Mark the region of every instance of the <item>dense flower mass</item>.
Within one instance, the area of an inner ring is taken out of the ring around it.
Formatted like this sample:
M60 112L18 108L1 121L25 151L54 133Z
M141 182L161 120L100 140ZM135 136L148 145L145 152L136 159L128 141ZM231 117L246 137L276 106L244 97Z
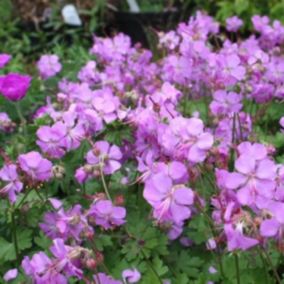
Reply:
M236 38L243 24L242 20L235 16L227 19L225 32L233 39L225 37L218 22L199 11L188 22L179 24L175 30L157 34L158 46L157 55L139 45L133 46L129 37L120 33L111 38L94 37L94 43L80 69L72 76L66 75L57 55L43 55L37 63L42 91L46 92L51 76L58 80L57 86L45 100L32 106L38 108L17 127L17 119L10 111L0 113L0 134L4 134L5 144L1 148L0 193L4 214L0 220L7 232L0 239L0 246L7 246L7 251L0 253L0 262L17 260L22 266L11 269L5 263L5 281L16 278L39 284L76 282L101 284L114 283L229 283L229 278L236 278L236 283L260 283L264 278L279 277L273 263L282 263L284 216L284 115L283 111L284 89L284 26L264 16L254 16L251 21L256 33L247 38ZM10 101L18 101L26 95L31 80L29 76L10 73L0 77L0 93ZM249 269L259 272L261 278L247 279ZM4 66L11 59L0 54L0 66ZM236 272L233 276L228 274L236 264ZM62 70L61 79L54 76ZM26 229L21 233L16 224Z

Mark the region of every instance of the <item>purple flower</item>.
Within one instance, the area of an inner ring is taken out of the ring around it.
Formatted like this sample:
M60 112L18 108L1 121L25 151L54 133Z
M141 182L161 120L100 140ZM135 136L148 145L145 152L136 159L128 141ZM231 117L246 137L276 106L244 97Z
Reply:
M26 255L22 262L22 266L25 274L29 276L33 279L35 284L57 283L68 284L68 277L76 276L78 280L82 278L83 272L77 265L80 265L76 261L80 256L85 249L78 247L73 247L65 246L62 239L53 239L53 245L50 250L55 258L50 258L43 252L41 252L34 254L31 260Z
M113 173L120 169L121 165L120 161L122 158L122 154L119 148L115 145L111 145L106 141L99 141L94 144L94 145L93 149L88 152L86 156L87 163L93 166L97 166L103 170L104 174L108 175Z
M197 163L204 161L206 157L207 151L212 147L213 143L213 136L209 133L204 131L204 125L202 121L198 118L193 118L187 119L180 117L178 117L171 120L169 127L160 135L161 143L167 150L171 152L178 157L186 157L190 162Z
M4 67L11 59L11 55L7 54L0 54L0 69Z
M226 21L226 29L229 31L233 32L237 32L242 25L243 25L243 21L239 18L236 16L232 16L234 17L227 18Z
M107 123L114 121L117 117L116 110L117 112L120 103L118 98L113 95L111 90L109 89L102 89L104 90L100 90L96 91L94 99L92 101L92 105L94 110L98 113L99 117L105 121Z
M39 71L41 78L44 79L44 80L54 76L61 70L62 66L59 61L59 57L56 55L43 55L37 63L37 67Z
M139 281L141 277L141 275L139 271L135 268L133 269L127 269L122 272L122 277L125 282L131 283L135 283Z
M93 278L95 282L95 284L101 283L102 284L122 284L122 282L118 280L113 279L111 276L104 274L106 273L99 273L93 276Z
M66 136L67 130L66 126L61 122L57 122L52 126L42 126L38 129L36 134L37 134L38 139L36 143L40 147L43 152L47 154L52 158L60 158L64 156L65 152L61 145L62 143L63 138Z
M221 69L222 73L219 73L222 75L222 79L225 86L229 86L234 84L244 79L245 78L246 70L241 63L241 61L238 55L234 54L231 54L227 55L219 55L218 59L219 63L217 66Z
M172 179L168 176L162 173L158 173L147 180L144 190L143 195L147 202L151 204L154 210L153 215L157 220L162 222L167 221L173 222L177 224L181 224L187 219L191 216L191 205L193 205L194 199L194 194L192 190L184 185L180 184L174 185Z
M231 112L236 113L240 111L242 107L242 103L241 102L242 98L239 94L232 92L227 92L223 90L217 90L213 95L213 99L215 99L211 102L210 107L211 112L215 115L226 115Z
M242 231L242 227L241 224L237 228L236 226L235 230L231 224L226 224L225 227L225 232L227 239L228 245L228 249L229 251L233 251L239 249L244 251L258 244L259 243L258 240L245 236Z
M78 114L74 111L75 106L72 106L68 111L64 113L62 117L64 125L61 125L61 132L66 134L64 138L63 138L61 142L61 146L62 146L68 151L76 149L79 147L81 142L85 136L85 130L84 125L78 118Z
M92 229L88 225L86 217L82 214L80 205L75 205L74 207L66 211L62 208L61 208L56 212L49 212L45 213L44 218L44 222L39 225L42 230L49 238L53 239L57 238L61 238L64 240L73 239L80 243L81 239L81 232L92 232ZM63 207L57 201L56 207ZM54 204L54 201L51 203Z
M40 153L33 151L26 154L22 154L18 157L18 161L21 169L33 180L38 181L45 181L49 180L52 176L52 163L48 160L43 158Z
M23 184L19 179L19 178L16 165L12 164L7 164L9 165L4 165L4 166L0 171L0 179L4 182L8 184L1 189L0 190L0 195L8 195L8 197L11 203L15 203L16 199L16 193L19 193L23 188Z
M90 85L94 85L94 84L99 82L100 80L99 74L97 70L96 69L96 62L94 61L89 61L80 71L78 74L78 78L80 81L88 83Z
M91 206L88 212L88 216L90 217L94 220L95 224L100 226L104 228L105 229L110 229L121 225L125 223L126 222L125 220L126 212L125 208L118 206L114 206L110 200L100 200Z
M31 77L27 75L23 75L15 73L11 73L9 74L4 76L0 76L0 93L7 99L11 101L18 101L22 99L26 94L30 86L31 81Z
M249 156L250 156L256 160L258 161L267 158L268 153L267 150L267 149L263 144L257 143L244 142L240 144L239 144L237 148L240 155Z
M270 159L265 159L258 161L255 160L253 156L241 155L235 162L235 167L238 172L231 173L227 176L226 183L226 187L229 189L238 189L237 196L240 203L244 205L251 205L258 201L258 197L272 198L275 187L276 168L274 163Z
M16 278L18 274L18 270L16 269L11 269L9 270L5 273L4 277L3 277L6 282L7 282Z
M15 125L11 120L7 113L3 112L0 112L0 130L4 131L5 132L9 132L13 131L13 128L14 130Z
M281 127L282 127L281 131L284 132L284 115L280 120L279 122Z

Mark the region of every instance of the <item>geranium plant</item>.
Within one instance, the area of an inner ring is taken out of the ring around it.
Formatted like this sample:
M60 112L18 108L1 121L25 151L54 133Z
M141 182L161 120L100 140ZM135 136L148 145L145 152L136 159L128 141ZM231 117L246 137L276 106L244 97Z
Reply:
M3 281L15 283L93 283L97 284L118 283L282 283L284 243L283 239L284 217L284 122L283 92L284 80L284 27L278 21L270 22L269 18L256 15L252 18L254 30L249 38L239 39L236 32L242 25L242 20L234 16L226 21L229 38L221 34L219 22L199 11L195 16L168 33L159 33L158 55L131 43L130 38L120 33L111 38L96 37L88 55L73 57L71 63L59 54L44 54L35 64L38 71L31 85L31 76L9 72L9 64L14 60L6 55L1 55L0 93L3 104L0 116L1 148L0 193L0 258ZM41 93L41 100L31 99L36 93ZM81 61L85 62L79 69L74 66ZM31 104L20 104L30 98Z

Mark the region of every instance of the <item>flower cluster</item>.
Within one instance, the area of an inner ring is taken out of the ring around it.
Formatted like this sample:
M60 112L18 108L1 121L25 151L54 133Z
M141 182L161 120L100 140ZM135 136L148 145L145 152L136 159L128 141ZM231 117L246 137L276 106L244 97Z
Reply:
M283 252L284 200L284 174L282 137L284 130L284 113L271 115L268 109L284 101L284 58L281 49L284 43L284 27L277 21L272 22L266 17L254 16L251 21L257 34L243 40L233 41L220 36L220 24L204 13L198 12L188 22L179 24L176 30L158 34L160 57L157 61L151 52L138 45L132 46L129 36L118 34L111 38L94 37L94 43L89 52L89 59L76 74L76 80L60 79L53 98L49 97L30 119L36 136L24 154L0 150L4 162L0 172L1 196L10 201L11 212L30 210L26 198L33 191L43 200L44 212L40 218L39 228L46 238L54 241L49 254L40 250L31 256L25 256L21 265L25 275L35 283L67 283L70 276L86 283L136 283L142 279L146 264L153 260L158 270L159 283L171 283L166 277L181 281L170 269L164 269L158 257L166 255L156 239L151 241L153 232L140 229L140 222L150 224L156 232L165 233L168 246L177 247L177 239L182 248L202 243L204 232L191 239L200 224L209 223L209 233L204 243L205 247L217 253L248 251L256 246L265 251L272 240ZM30 76L9 73L0 77L0 91L8 100L17 101L24 97L30 85ZM43 86L63 68L57 55L43 55L38 62L37 66ZM0 113L0 130L9 133L17 127L6 113ZM243 23L238 17L231 17L225 22L228 34L238 32ZM120 260L119 273L114 269L107 270L103 257L112 258L112 254ZM263 138L268 132L270 138L277 137L275 147ZM9 280L16 277L18 271L10 270L4 277ZM105 252L111 244L121 248L121 252ZM218 272L211 263L207 268L211 277ZM11 58L1 55L0 66L4 66ZM156 282L148 275L144 283ZM46 190L45 199L40 192L43 186ZM133 226L132 215L139 221ZM270 116L274 119L270 130L269 122ZM150 249L157 249L150 258ZM134 227L138 230L134 233L130 229ZM129 256L122 255L130 250Z

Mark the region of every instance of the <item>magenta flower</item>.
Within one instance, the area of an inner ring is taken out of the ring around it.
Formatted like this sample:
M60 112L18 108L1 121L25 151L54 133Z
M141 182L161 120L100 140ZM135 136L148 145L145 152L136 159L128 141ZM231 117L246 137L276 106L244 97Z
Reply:
M0 54L0 69L4 67L11 59L11 55L7 54Z
M226 29L229 31L233 32L237 32L242 25L243 25L243 21L239 18L236 16L232 16L234 17L227 18L226 21Z
M8 183L1 189L0 190L0 195L8 196L9 199L11 203L15 203L16 199L16 194L20 192L23 188L23 184L20 180L17 172L17 168L16 165L12 164L7 164L9 165L4 165L2 169L0 171L0 178L3 182Z
M136 283L140 280L141 276L140 272L135 268L133 269L127 269L122 272L122 277L125 282L130 283Z
M62 66L60 62L59 61L59 57L56 55L43 55L37 63L37 67L41 77L44 80L54 76L61 71Z
M238 199L241 204L246 205L250 205L258 201L258 197L262 196L270 199L273 195L273 191L275 187L276 168L274 163L268 159L264 159L259 161L255 160L252 156L242 155L235 161L235 167L238 172L231 173L227 176L226 183L226 187L229 189L238 189L237 194Z
M126 212L125 208L118 206L114 206L110 200L100 200L91 206L88 212L88 216L92 218L95 222L95 224L100 226L104 228L105 229L110 229L115 227L120 226L126 222L125 220Z
M122 158L122 154L119 148L115 145L111 145L106 141L99 141L94 144L94 145L93 149L88 152L86 156L86 161L87 159L88 164L95 166L96 165L102 169L104 173L104 174L108 175L113 173L119 169L120 169L121 165L120 161Z
M48 160L42 157L40 153L33 151L26 154L22 154L18 157L18 161L21 169L33 180L38 181L45 181L49 180L52 176L52 163Z
M30 86L31 81L31 77L27 75L23 75L15 73L11 73L9 74L4 76L0 76L0 93L7 99L11 101L18 101L22 99L26 94Z
M159 174L154 175L149 179L146 182L143 194L144 198L150 203L154 210L153 215L157 220L162 222L169 221L173 222L177 224L182 224L186 219L190 218L191 214L191 205L193 205L194 199L194 194L192 190L184 185L180 184L174 185L172 179L168 176L162 173L157 173Z

